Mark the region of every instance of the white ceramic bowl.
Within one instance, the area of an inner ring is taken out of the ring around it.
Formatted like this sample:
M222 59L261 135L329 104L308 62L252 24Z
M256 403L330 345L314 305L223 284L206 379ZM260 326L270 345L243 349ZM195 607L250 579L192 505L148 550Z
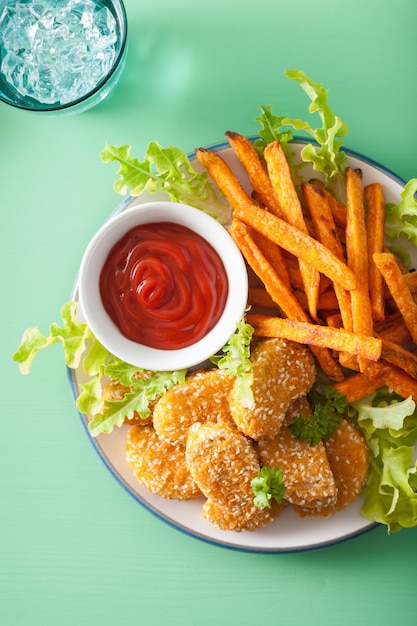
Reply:
M229 340L244 312L247 302L248 280L246 265L240 252L224 226L203 212L192 207L172 202L152 202L131 208L111 218L103 225L90 242L83 256L78 279L79 301L82 314L95 337L113 354L122 360L134 366L150 370L167 371L193 367L205 361L221 349ZM201 339L188 347L171 350L157 349L135 342L123 336L104 308L100 294L99 277L110 250L130 229L138 225L157 222L171 222L187 227L205 239L215 250L223 261L228 280L228 292L225 307L219 320L211 330Z

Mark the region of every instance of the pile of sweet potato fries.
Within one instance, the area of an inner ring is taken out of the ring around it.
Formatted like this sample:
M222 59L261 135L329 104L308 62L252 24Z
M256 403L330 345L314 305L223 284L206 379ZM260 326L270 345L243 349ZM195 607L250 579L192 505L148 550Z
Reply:
M229 231L250 267L260 280L260 286L249 289L249 306L271 310L271 314L247 313L247 322L254 327L256 336L284 338L309 345L324 373L349 402L354 402L386 385L405 398L411 396L417 402L417 355L404 346L410 342L417 342L417 272L408 272L394 254L385 247L384 238L385 199L381 183L363 185L361 171L347 167L346 172L345 202L340 202L318 179L303 183L298 191L293 181L290 168L282 147L278 141L268 144L261 158L250 140L238 133L227 132L226 137L247 174L253 190L251 196L247 193L232 170L217 152L198 148L196 156L234 209Z

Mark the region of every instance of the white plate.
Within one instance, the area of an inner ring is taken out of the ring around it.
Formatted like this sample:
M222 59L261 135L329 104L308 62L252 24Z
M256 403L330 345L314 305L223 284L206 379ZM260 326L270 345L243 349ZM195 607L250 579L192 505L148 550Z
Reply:
M377 526L365 519L360 512L362 502L360 498L344 510L326 519L315 518L299 518L289 506L280 517L267 527L253 532L228 532L219 530L202 518L202 499L183 502L165 499L152 493L139 484L125 460L125 446L126 436L129 426L124 426L109 435L100 435L93 439L88 430L88 421L86 416L78 413L87 436L110 473L133 498L161 520L194 537L222 547L252 552L273 553L301 551L323 547L355 537ZM399 202L401 192L405 183L399 177L371 160L351 151L345 150L349 158L349 166L362 169L364 185L374 182L380 182L383 186L386 202ZM209 148L221 153L249 192L250 188L242 168L227 143L219 143ZM138 198L128 197L118 206L113 215L125 210L129 207L156 199L156 196L143 195ZM80 371L67 370L74 401L79 394L78 387L80 383L86 382L84 374ZM306 167L303 171L305 176L317 177L316 173ZM298 152L305 142L298 140L292 144ZM72 299L77 299L77 284L75 284ZM195 155L191 154L190 159L195 161ZM199 164L193 163L198 170Z

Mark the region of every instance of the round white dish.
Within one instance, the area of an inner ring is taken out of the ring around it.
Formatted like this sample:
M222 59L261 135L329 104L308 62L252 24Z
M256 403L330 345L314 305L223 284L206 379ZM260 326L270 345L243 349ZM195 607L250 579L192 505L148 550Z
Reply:
M197 209L183 204L178 204L166 201L156 201L139 205L132 205L105 222L89 243L82 259L78 280L79 298L82 314L94 335L107 350L125 362L140 368L157 371L171 371L193 367L207 360L225 345L233 333L246 308L248 279L246 267L242 256L238 248L223 226L213 218ZM220 318L204 337L190 345L181 349L165 350L140 344L125 337L111 320L102 303L99 285L101 271L111 249L131 228L156 222L171 222L186 227L204 239L216 251L224 266L228 282L227 298Z
M86 434L101 459L112 476L135 500L160 519L179 530L199 539L222 547L244 551L264 553L280 553L310 550L325 547L355 537L372 529L377 525L364 518L360 511L362 503L361 498L342 511L326 519L300 518L288 507L280 517L267 527L253 532L230 532L218 530L202 518L202 499L185 502L167 500L153 494L139 484L125 460L125 443L128 426L124 426L109 435L100 435L94 439L89 433L87 416L78 413ZM373 182L380 182L383 186L386 202L399 202L405 182L393 173L370 159L346 149L350 167L362 169L364 186ZM245 188L249 191L250 186L242 168L226 141L208 147L221 153L222 157L229 163ZM113 215L124 211L130 207L155 199L155 196L141 196L137 198L128 197L117 207ZM78 385L86 380L82 371L67 370L74 401L78 395ZM295 150L300 150L306 142L298 140L292 144ZM303 171L304 175L313 177L317 174L307 167ZM77 299L78 287L75 283L72 298ZM191 154L189 159L194 160L196 155ZM197 170L198 164L193 163Z

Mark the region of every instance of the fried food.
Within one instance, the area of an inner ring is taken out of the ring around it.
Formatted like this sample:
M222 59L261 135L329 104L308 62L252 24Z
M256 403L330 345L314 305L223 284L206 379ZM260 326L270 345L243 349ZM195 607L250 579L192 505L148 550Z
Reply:
M126 446L126 460L139 482L152 492L167 499L188 500L197 498L203 495L193 479L187 465L185 455L185 446L175 446L160 439L154 429L150 426L132 426L128 432Z
M298 194L292 179L290 168L283 150L278 141L273 141L264 149L264 155L267 166L271 184L277 198L286 222L294 226L307 235L310 234L306 224L302 207ZM320 285L320 272L303 259L299 258L299 266L308 303L310 313L313 319L317 319L317 307Z
M385 316L384 288L382 276L373 259L373 254L383 252L384 248L385 201L382 185L379 183L373 183L364 188L367 209L366 220L366 225L368 245L369 279L369 285L371 304L374 320L383 320Z
M327 517L341 510L353 502L361 493L367 477L369 465L369 457L367 447L363 437L353 424L346 419L342 419L340 425L329 439L324 442L329 464L334 477L337 488L337 499L334 504L313 508L294 506L296 513L302 517Z
M242 519L242 516L235 516L226 509L215 505L212 501L206 500L203 506L203 517L219 529L228 531L232 530L236 532L248 531L252 532L267 525L276 519L286 507L287 503L284 501L280 504L273 500L271 503L271 508L266 508L262 510L258 509L254 515L246 517Z
M217 421L221 420L232 423L232 419L229 406L228 397L234 383L234 379L223 371L217 368L209 370L199 370L187 376L185 382L174 386L159 399L154 408L153 417L154 428L160 438L172 443L180 443L185 444L188 430L194 422Z
M304 397L293 403L287 413L284 424L275 438L260 440L257 445L260 461L263 466L278 467L284 475L285 493L285 500L293 504L308 507L321 507L335 503L337 498L337 488L323 442L313 446L294 436L288 426L292 421L294 417L301 413L307 416L311 415L311 409L309 403Z
M414 342L417 342L417 305L409 288L399 265L394 255L388 251L384 253L373 253L373 259L378 269L384 278L392 297L402 316L406 326Z
M262 336L279 337L311 346L327 347L336 350L362 356L373 361L377 361L381 358L382 340L370 335L355 333L337 328L304 322L296 321L278 317L271 317L258 314L247 314L248 323L255 327L255 335Z
M230 396L230 410L234 421L240 430L246 435L256 440L266 437L273 437L278 434L285 417L286 412L290 404L308 392L313 384L316 374L314 359L307 347L282 339L262 339L253 349L251 359L253 366L253 383L252 387L254 399L253 407L246 408L234 397L233 390Z
M186 447L186 459L192 477L211 504L205 505L204 515L221 528L232 530L252 530L268 523L281 511L281 507L270 509L269 514L259 510L254 504L254 495L250 484L260 470L257 454L251 441L236 429L225 423L206 422L194 424L189 431Z
M347 215L346 236L346 250L348 265L353 272L357 279L357 288L351 291L352 320L354 332L369 335L373 335L373 319L369 289L369 270L368 247L365 216L364 195L361 172L347 167L346 176ZM362 357L358 359L360 370L364 372L367 366L367 360Z

